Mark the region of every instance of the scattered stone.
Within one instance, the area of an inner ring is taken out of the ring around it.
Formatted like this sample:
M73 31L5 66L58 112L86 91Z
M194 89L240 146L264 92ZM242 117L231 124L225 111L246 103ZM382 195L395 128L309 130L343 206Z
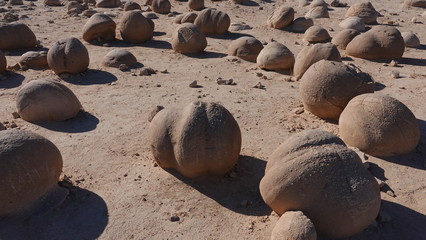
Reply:
M266 89L264 85L260 82L257 83L257 84L252 87L252 88L265 89Z
M147 67L148 68L142 68L140 71L139 76L151 76L152 74L156 74L157 71L151 68Z
M197 81L194 81L190 83L189 86L191 88L198 88L199 86L197 83Z
M304 113L304 108L303 107L299 107L294 109L293 110L292 112L298 115Z
M120 64L118 68L119 68L120 71L124 71L128 70L129 67L125 64Z
M216 80L216 81L218 85L236 85L235 81L234 83L233 80L232 78L228 80L225 80L220 77Z
M12 115L14 119L20 118L20 116L17 112L13 112Z
M392 71L391 73L391 77L396 78L394 79L400 78L400 74L399 71Z
M392 60L389 65L392 67L397 67L398 66L398 62L394 60Z
M180 220L180 218L179 217L174 215L175 216L171 216L170 219L171 222L176 222Z

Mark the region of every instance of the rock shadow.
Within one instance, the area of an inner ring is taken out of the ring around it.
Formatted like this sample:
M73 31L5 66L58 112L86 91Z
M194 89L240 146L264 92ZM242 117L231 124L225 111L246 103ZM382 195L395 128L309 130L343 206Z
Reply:
M88 112L80 111L77 116L71 119L65 121L57 122L32 122L41 127L48 129L52 131L68 133L79 133L88 132L94 130L97 126L100 121L97 117Z
M3 51L6 55L7 56L21 56L25 53L29 52L30 51L37 51L35 52L46 51L46 52L50 49L43 47L33 47L35 48L22 49L4 50Z
M266 161L254 157L241 155L237 164L232 170L223 177L215 176L209 176L192 179L187 178L181 175L173 169L165 169L172 175L201 193L212 199L224 207L230 210L244 215L259 216L269 215L272 211L265 203L260 195L259 186L260 181L264 174L266 165Z
M82 76L83 75L72 75L68 77L62 79L67 82L72 84L79 85L89 85L104 84L108 84L114 82L118 80L116 76L109 72L104 71L100 70L91 70L93 69L86 71L86 74Z
M204 51L200 53L192 53L182 54L188 57L200 59L218 58L221 58L227 56L227 54L225 54L217 52L208 51Z
M97 239L103 232L108 223L108 209L104 200L96 194L90 191L76 187L72 187L69 194L61 204L55 208L42 214L31 214L31 216L7 218L0 219L0 238L3 240L20 240L35 239L46 240L50 239L65 240L83 239L92 240Z
M386 85L383 84L378 82L374 82L375 84L375 89L373 90L378 91L380 91L384 89L385 87L386 89Z
M242 4L240 5L254 7L260 6L260 4L254 1L250 0L244 0Z
M252 35L243 33L229 32L229 31L223 34L217 35L206 35L206 37L214 39L224 40L228 39L229 40L233 40L237 39L241 37L253 37Z
M402 57L402 58L398 60L399 64L403 64L415 66L421 66L425 67L426 65L426 59L422 59L412 58Z
M0 79L0 88L15 88L20 86L25 79L25 76L22 75L18 73L8 71L4 72L6 73L0 74L0 77L7 77L4 80Z

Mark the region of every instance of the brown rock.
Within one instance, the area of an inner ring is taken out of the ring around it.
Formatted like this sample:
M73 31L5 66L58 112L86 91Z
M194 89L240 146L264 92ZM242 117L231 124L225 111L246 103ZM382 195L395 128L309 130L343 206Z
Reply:
M271 42L262 49L258 56L256 61L258 66L263 69L272 70L282 70L291 69L293 66L295 61L293 53L284 45L276 42Z
M5 50L21 49L28 48L32 48L36 46L37 42L36 37L30 28L26 25L22 23L15 22L13 23L0 23L0 49Z
M95 40L100 41L111 41L115 39L116 29L116 24L108 15L100 13L97 13L92 16L86 23L83 28L83 39L88 42Z
M314 225L311 220L304 215L302 211L288 211L283 214L277 222L271 234L271 240L317 240L317 234Z
M373 24L377 23L377 18L379 14L375 9L371 3L371 2L366 1L362 1L354 4L347 10L345 17L357 16L363 19L365 24Z
M275 10L269 17L267 21L268 26L272 28L281 29L288 26L293 22L294 16L294 9L291 7L282 6Z
M263 45L260 41L253 37L240 37L239 39L233 40L229 46L227 51L228 55L232 56L236 56L247 61L254 62L256 62L257 57L262 49L263 49Z
M202 32L201 32L197 26L191 23L184 23L177 27L173 33L171 41L172 47L175 52L186 54L187 53L195 53L202 52L205 48L207 46L207 42L206 38Z
M22 55L20 59L19 60L19 64L21 68L25 66L26 67L31 69L35 69L44 68L48 67L47 58L47 52L45 51L35 52L37 51L29 51Z
M209 9L205 9L199 13L194 23L196 25L199 27L200 31L207 35L222 34L223 34L228 31L228 29L230 25L230 20L229 15L225 13L216 9L208 8Z
M128 67L131 67L137 63L137 60L135 56L130 52L126 50L122 49L116 49L111 51L104 57L102 61L102 65L109 67L119 68L120 64L124 64Z
M151 24L149 20L142 15L139 11L135 10L133 11L129 11L124 13L120 21L119 27L121 35L124 41L131 43L142 43L147 41L151 39L153 35L153 23Z
M47 61L50 68L57 74L65 73L69 73L73 74L80 73L84 71L88 68L89 64L89 56L88 52L86 48L78 39L74 38L66 38L68 39L63 39L56 42L53 45L49 50L47 54Z
M351 40L361 33L356 30L352 29L345 29L339 32L333 37L331 42L339 48L345 50L347 45Z

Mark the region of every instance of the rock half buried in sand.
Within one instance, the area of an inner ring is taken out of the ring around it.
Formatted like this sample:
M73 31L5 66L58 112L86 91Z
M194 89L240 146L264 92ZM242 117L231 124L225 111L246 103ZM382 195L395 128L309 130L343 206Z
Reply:
M173 33L171 41L172 47L175 52L186 54L187 53L196 53L204 51L207 45L207 41L205 35L201 32L197 26L191 23L184 23L177 27Z
M277 9L271 14L267 20L267 23L269 27L273 28L280 29L284 28L288 26L293 22L294 16L294 10L292 7L282 6Z
M309 6L311 9L317 7L328 7L328 4L323 0L313 0L310 4Z
M256 61L258 66L263 69L272 70L287 70L293 67L295 61L293 53L284 45L280 43L275 42L271 42L266 45L261 51L258 56Z
M197 16L197 14L193 12L189 12L189 13L182 14L176 17L175 19L175 23L179 24L186 23L194 23L195 20Z
M345 17L357 16L363 19L365 24L373 24L377 23L377 18L379 14L370 2L366 1L362 1L354 4L348 9L345 15Z
M339 48L345 50L348 43L354 38L361 33L356 30L352 29L345 29L339 32L333 37L331 42Z
M102 61L102 65L109 67L119 68L121 64L125 64L127 67L131 67L137 63L137 60L135 56L130 52L126 50L122 49L116 49L111 51L104 57Z
M171 4L169 0L153 0L151 6L152 10L157 13L164 14L166 14L170 12L171 8Z
M411 32L402 32L401 34L404 40L406 48L407 47L412 48L417 48L421 46L419 38L413 33Z
M341 113L351 99L358 95L366 93L373 93L375 88L374 82L370 76L353 67L342 64L344 63L325 60L320 60L309 67L303 76L300 81L299 92L305 109L317 116L324 119L338 120Z
M306 19L307 18L314 18L312 19L319 18L329 18L329 15L327 7L319 6L316 7L312 8L305 14Z
M90 59L87 49L77 38L71 38L63 39L56 42L53 45L49 50L47 54L47 61L49 66L56 74L67 73L75 74L80 73L84 71L88 68Z
M29 51L22 55L19 60L19 65L22 67L26 67L32 69L37 69L44 68L48 67L47 58L47 52L45 51L39 51L41 52L33 51Z
M140 11L136 10L132 10L134 11L129 11L124 13L120 21L119 25L120 33L124 41L131 43L142 43L147 41L152 38L154 29L149 20L142 15Z
M317 240L317 234L314 225L311 220L304 215L302 211L288 211L283 214L277 222L271 234L271 240Z
M346 29L353 29L358 31L361 32L365 30L365 25L363 19L359 17L355 16L353 17L349 17L342 21L339 25L341 28Z
M198 26L201 31L202 32L207 35L222 34L223 34L227 32L230 25L230 17L224 12L215 9L209 8L205 9L199 13L194 23L194 24Z
M120 0L101 0L96 3L96 7L101 8L114 8L118 7L122 4Z
M156 161L162 168L173 168L186 177L192 178L208 174L221 175L229 171L237 162L241 147L241 133L238 124L228 110L219 104L213 103L194 102L181 109L174 108L168 109L167 108L157 113L150 123L149 134L149 145Z
M377 94L364 94L356 97L351 100L343 111L339 120L339 132L343 140L350 146L356 147L366 153L375 156L383 157L404 154L411 152L418 144L420 137L420 132L417 120L412 112L402 103L396 99L389 96Z
M426 8L426 0L405 0L404 3L405 6L409 6L416 7Z
M375 26L370 30L357 36L347 45L346 50L346 54L355 57L366 59L397 59L402 57L405 49L405 45L404 40L400 32L396 28L389 26Z
M62 84L56 81L40 79L42 80L32 80L19 90L16 99L17 111L23 120L32 122L37 121L63 121L75 117L82 108L81 104L73 92L68 88Z
M59 0L44 0L44 5L49 6L63 6L63 3Z
M37 43L36 36L28 26L23 23L13 22L15 23L0 23L0 50L9 50L18 49L31 48L35 47Z
M0 181L2 184L0 186L0 216L8 216L20 213L33 205L51 192L58 188L59 177L62 171L62 158L59 150L54 144L45 138L37 134L27 131L14 129L8 130L0 131Z
M325 60L336 61L341 62L341 57L339 52L336 46L330 43L326 43L322 44L318 43L311 46L307 46L302 49L296 57L294 66L293 75L298 79L300 79L308 68L313 64L323 59Z
M0 74L6 71L7 67L7 60L3 52L0 51Z
M261 42L255 38L253 37L240 37L239 39L233 40L229 46L227 51L228 55L235 56L236 56L247 61L254 62L256 62L257 57L262 49L264 48Z
M313 26L306 30L305 34L304 32L304 36L303 40L306 42L311 43L323 43L328 42L332 39L331 38L327 30L322 27L318 26Z
M200 10L204 8L204 0L189 0L188 3L188 5L189 9L196 10Z
M299 17L300 18L296 18L290 26L289 29L290 31L298 33L303 33L310 27L314 25L314 23L312 19L311 18Z
M265 174L260 183L260 192L265 202L278 214L283 214L288 211L302 211L314 224L318 234L333 238L344 238L360 232L375 220L378 214L381 202L379 186L377 182L367 169L365 169L360 158L353 150L349 149L341 139L331 133L321 130L305 130L290 137L273 152L267 163Z
M100 13L97 13L90 17L90 18L86 23L83 28L83 39L88 42L93 41L91 40L106 41L111 41L115 39L116 24L108 15Z
M141 10L141 6L136 2L132 1L128 1L124 4L123 9L124 11L139 10Z

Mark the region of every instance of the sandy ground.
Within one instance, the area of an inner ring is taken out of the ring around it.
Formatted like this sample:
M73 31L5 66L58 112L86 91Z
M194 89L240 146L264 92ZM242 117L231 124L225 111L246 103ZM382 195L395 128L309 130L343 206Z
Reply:
M176 26L174 18L158 14L159 19L155 19L155 32L153 40L144 44L130 45L119 40L111 43L109 47L97 46L84 42L90 53L90 70L82 76L78 75L60 80L78 96L86 112L66 122L32 124L19 119L13 119L12 112L16 111L15 96L20 87L31 80L42 78L59 79L51 70L26 70L7 73L0 82L0 120L40 134L51 140L61 151L64 161L63 173L74 183L69 197L55 210L41 214L22 224L11 220L0 226L0 239L237 239L268 239L278 217L262 200L258 188L268 157L276 147L291 135L304 129L319 128L338 134L338 125L320 119L307 112L296 114L294 110L302 106L298 94L298 82L288 81L289 73L279 73L257 69L255 65L226 55L226 50L231 40L242 36L251 35L265 42L276 41L285 44L295 55L302 49L302 35L266 27L266 19L277 6L286 5L296 8L296 16L303 16L309 8L298 7L297 1L268 1L252 0L246 5L235 5L228 1L214 2L207 0L204 5L222 10L229 14L232 22L244 22L253 29L229 32L225 36L209 37L206 52L191 56L174 53L169 43L172 31ZM382 210L391 220L374 224L363 232L349 239L426 239L426 110L424 106L426 99L426 19L419 8L402 9L399 1L378 0L371 2L382 15L377 22L384 24L393 21L400 31L412 31L417 34L423 44L420 49L407 49L397 67L384 66L383 62L375 62L352 58L344 58L344 62L350 62L372 75L377 83L377 92L395 97L407 105L419 119L422 135L418 148L411 154L388 159L368 157L373 175L389 184L382 191ZM183 105L196 100L219 102L231 112L240 125L243 139L240 161L227 176L188 180L171 171L166 171L155 165L147 143L148 115L155 106ZM24 6L1 7L24 17L20 20L29 26L46 49L56 40L73 36L81 39L81 30L88 18L67 16L65 7L47 7L37 0L32 8L27 1ZM168 73L160 73L150 76L134 76L130 73L100 66L101 58L115 47L130 50L142 65L161 71L167 69ZM340 29L338 23L343 19L347 8L330 8L330 19L315 20L315 24L326 27L332 36ZM186 2L172 1L172 11L183 13L188 11ZM14 65L24 51L8 51L8 65ZM218 86L215 81L219 77L235 80L236 86ZM123 11L117 9L95 9L117 15L114 19L118 24ZM203 87L191 89L188 85L195 79ZM391 71L399 71L402 77L397 79L391 77ZM251 87L259 82L267 87L263 90ZM177 216L179 221L170 221L171 216ZM413 17L417 18L419 23L411 23ZM346 0L350 5L356 1ZM266 78L259 77L261 72Z

